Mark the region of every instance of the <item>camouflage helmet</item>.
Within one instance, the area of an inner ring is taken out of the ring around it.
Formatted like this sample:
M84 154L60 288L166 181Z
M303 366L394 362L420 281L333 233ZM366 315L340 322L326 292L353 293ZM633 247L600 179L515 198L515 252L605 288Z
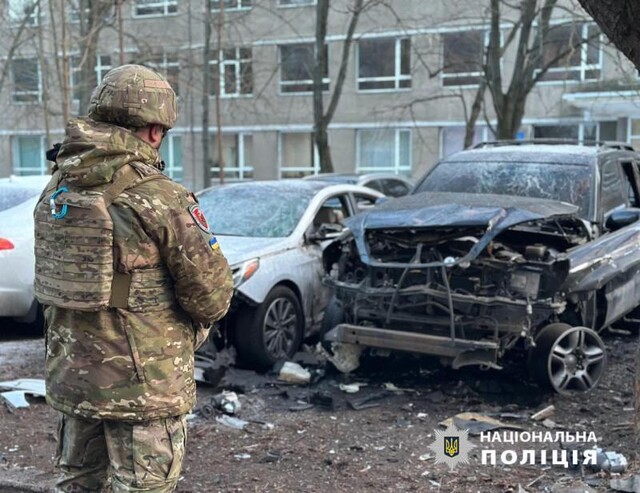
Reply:
M129 128L140 128L153 124L159 124L168 129L175 125L177 117L177 105L175 93L165 78L158 73L144 66L128 64L110 70L92 93L87 116L92 119L100 122L113 124Z

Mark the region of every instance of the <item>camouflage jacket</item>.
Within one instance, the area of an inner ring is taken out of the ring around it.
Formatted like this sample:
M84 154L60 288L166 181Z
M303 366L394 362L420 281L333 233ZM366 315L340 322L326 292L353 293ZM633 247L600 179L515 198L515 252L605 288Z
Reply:
M187 413L195 405L194 350L206 337L209 325L226 314L232 293L232 278L230 269L213 236L198 226L190 210L197 200L185 188L167 178L147 181L126 190L115 199L109 211L113 220L114 270L128 274L133 270L167 268L175 296L142 310L112 308L96 311L80 311L54 306L45 307L46 333L46 372L47 402L64 413L87 418L126 420L148 420ZM126 129L85 119L70 121L56 162L64 182L75 188L103 191L109 186L118 170L129 163L144 177L158 172L159 155L157 151ZM45 193L40 202L50 198Z

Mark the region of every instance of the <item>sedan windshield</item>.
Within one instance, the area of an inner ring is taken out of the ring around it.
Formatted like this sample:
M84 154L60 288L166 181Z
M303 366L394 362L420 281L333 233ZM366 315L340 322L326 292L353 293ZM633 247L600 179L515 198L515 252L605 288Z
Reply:
M413 193L430 191L487 194L509 195L548 199L566 202L579 206L579 215L585 218L589 218L590 206L593 186L590 168L586 166L563 164L550 164L530 162L449 162L445 161L438 164Z
M276 238L289 236L297 225L318 188L314 186L292 187L283 182L269 184L239 184L226 186L204 191L198 195L198 199L213 232L217 235Z

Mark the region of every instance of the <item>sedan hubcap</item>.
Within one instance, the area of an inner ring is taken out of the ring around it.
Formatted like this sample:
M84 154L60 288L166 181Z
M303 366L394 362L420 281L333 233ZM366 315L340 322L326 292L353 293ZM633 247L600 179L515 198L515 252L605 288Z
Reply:
M292 302L286 298L277 298L271 303L266 312L263 325L264 342L267 350L274 358L289 357L296 337L298 321L296 311Z

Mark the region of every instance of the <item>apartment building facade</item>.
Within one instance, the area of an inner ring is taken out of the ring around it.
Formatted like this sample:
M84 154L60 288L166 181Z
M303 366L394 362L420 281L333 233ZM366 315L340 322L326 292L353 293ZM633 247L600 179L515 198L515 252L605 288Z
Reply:
M0 176L48 173L45 149L63 137L65 103L72 114L80 110L75 92L82 84L79 67L84 63L93 64L97 81L119 61L145 63L165 73L179 94L180 115L177 126L169 132L161 151L170 176L197 190L218 182L221 172L218 162L215 85L210 83L219 76L221 138L225 180L276 179L319 173L319 158L313 144L312 70L315 50L315 0L223 0L127 0L113 10L98 33L95 59L89 60L76 46L82 13L74 10L72 2L64 2L66 9L53 8L44 0L5 0L4 39L13 39L22 25L23 39L9 56L10 42L0 48L8 69L5 84L0 86L0 100L6 116L0 122ZM389 172L419 176L441 157L463 148L466 119L483 75L483 54L489 40L488 0L385 0L371 3L359 17L340 101L329 128L329 139L336 172ZM561 0L562 7L552 14L553 38L544 50L550 66L529 96L518 138L561 137L580 139L621 140L640 146L640 81L637 70L611 47L573 0ZM324 99L327 104L335 88L351 13L352 0L332 0L326 39L328 66L323 76ZM496 118L489 93L476 129L475 141L492 140ZM506 85L519 57L507 49L501 63ZM506 12L501 25L504 40L518 20L514 13ZM206 58L207 19L211 28L209 43L211 55ZM60 41L63 22L69 34L65 47ZM204 90L204 71L209 75L209 91ZM208 146L209 162L204 159L204 145ZM202 114L208 105L208 123Z

